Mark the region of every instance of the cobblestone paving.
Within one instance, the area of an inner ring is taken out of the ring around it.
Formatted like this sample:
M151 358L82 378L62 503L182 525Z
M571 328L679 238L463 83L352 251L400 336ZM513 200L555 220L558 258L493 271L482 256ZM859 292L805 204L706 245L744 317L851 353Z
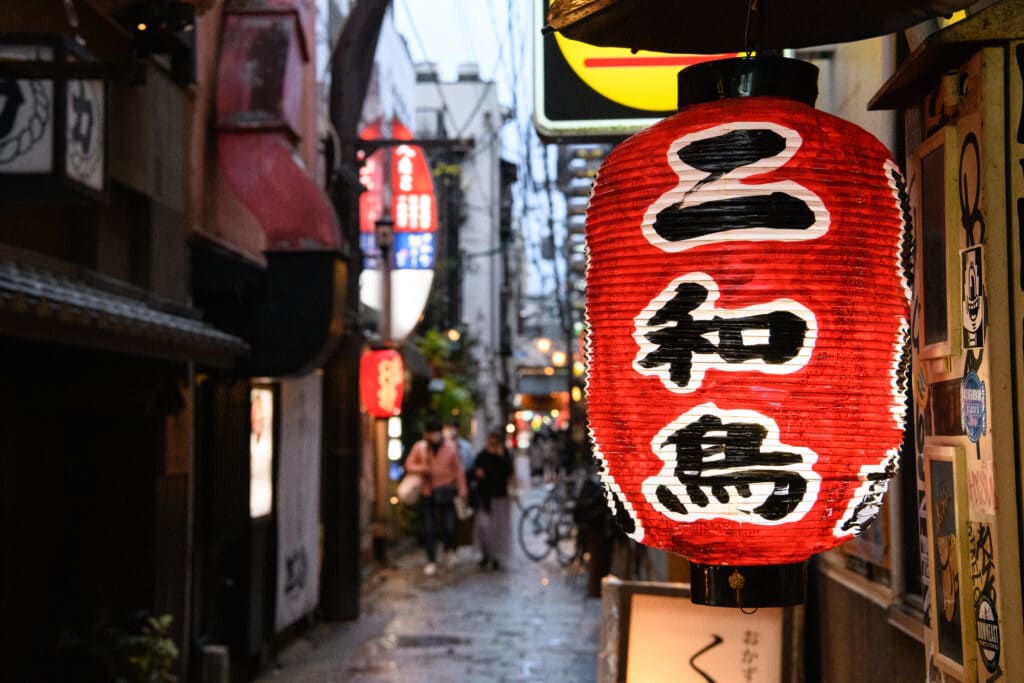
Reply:
M600 599L586 597L586 576L571 576L556 565L553 555L541 563L530 562L516 546L509 566L497 572L478 569L476 549L460 547L457 565L428 578L422 574L423 550L413 550L394 560L395 568L381 571L362 597L362 616L354 622L320 624L277 655L259 681L372 683L519 682L545 681L590 683L595 680L601 617Z

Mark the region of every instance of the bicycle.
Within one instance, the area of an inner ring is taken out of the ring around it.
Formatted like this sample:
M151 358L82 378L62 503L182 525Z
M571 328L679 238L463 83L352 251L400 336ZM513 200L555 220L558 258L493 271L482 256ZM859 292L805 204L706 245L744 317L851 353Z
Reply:
M576 530L570 509L562 509L552 512L541 503L527 506L520 519L518 533L520 545L525 555L533 561L541 561L553 551L560 566L567 567L574 559L576 552Z
M577 560L578 553L577 542L578 532L574 517L575 497L570 490L570 484L575 483L575 477L548 485L548 491L542 501L528 506L523 510L518 527L518 540L525 555L533 561L541 561L554 551L558 564L562 567L568 567Z

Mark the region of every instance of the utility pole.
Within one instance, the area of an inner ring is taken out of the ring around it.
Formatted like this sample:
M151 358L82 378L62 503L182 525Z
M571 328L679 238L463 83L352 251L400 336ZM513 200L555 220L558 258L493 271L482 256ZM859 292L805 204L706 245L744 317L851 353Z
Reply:
M363 343L359 320L359 279L362 267L362 256L359 244L359 194L363 190L358 180L359 160L357 156L358 124L372 69L378 39L389 0L360 0L352 8L331 59L330 119L341 142L339 169L332 183L332 198L341 223L344 253L348 265L346 277L345 328L339 347L324 368L324 417L322 483L322 512L324 532L324 559L321 577L320 603L324 616L329 619L354 619L359 616L361 577L361 530L359 525L361 460L361 419L359 407L359 364Z

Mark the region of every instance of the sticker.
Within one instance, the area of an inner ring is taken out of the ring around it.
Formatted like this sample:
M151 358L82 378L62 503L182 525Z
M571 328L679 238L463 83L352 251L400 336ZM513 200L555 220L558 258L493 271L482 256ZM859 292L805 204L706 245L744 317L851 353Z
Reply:
M978 442L987 431L986 394L985 384L978 376L975 371L971 370L963 378L961 384L961 417L962 427L971 442Z
M996 495L995 490L993 464L992 460L976 460L969 460L967 464L968 486L968 494L972 519L986 515L990 516L996 514Z
M983 281L982 246L978 245L961 251L962 277L962 291L961 295L962 309L962 339L964 348L980 348L984 345L985 329L985 297Z
M993 673L998 669L1000 654L1000 631L995 606L987 596L983 595L979 599L976 606L976 625L977 643L984 665L989 672Z
M926 364L922 362L918 362L913 364L912 373L912 380L914 391L914 396L919 407L923 407L927 406L929 397L929 388L930 384L929 375Z

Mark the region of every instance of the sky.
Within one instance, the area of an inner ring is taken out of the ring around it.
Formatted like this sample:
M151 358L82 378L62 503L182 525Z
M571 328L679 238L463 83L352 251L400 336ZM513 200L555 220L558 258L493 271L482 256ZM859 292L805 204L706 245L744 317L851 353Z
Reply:
M548 233L548 215L553 211L559 216L562 199L556 192L550 204L544 187L548 177L554 178L556 154L553 149L547 152L534 131L531 118L533 110L533 40L539 37L539 27L533 17L534 2L525 0L394 0L392 4L397 28L406 39L414 62L427 61L436 63L441 82L456 80L459 64L472 62L478 65L481 79L496 81L500 104L511 106L516 113L516 121L507 125L502 136L503 157L519 164L520 179L517 199L528 268L527 293L536 295L555 291L556 279L550 263L542 260L540 254L541 238ZM562 232L559 228L556 242L561 244Z
M496 80L503 101L510 105L513 97L511 84L518 81L521 87L532 68L531 51L532 32L530 27L532 3L517 0L392 0L397 28L407 38L413 60L437 62L442 81L455 80L459 64L470 62L478 64L483 80ZM513 19L509 22L509 9Z

